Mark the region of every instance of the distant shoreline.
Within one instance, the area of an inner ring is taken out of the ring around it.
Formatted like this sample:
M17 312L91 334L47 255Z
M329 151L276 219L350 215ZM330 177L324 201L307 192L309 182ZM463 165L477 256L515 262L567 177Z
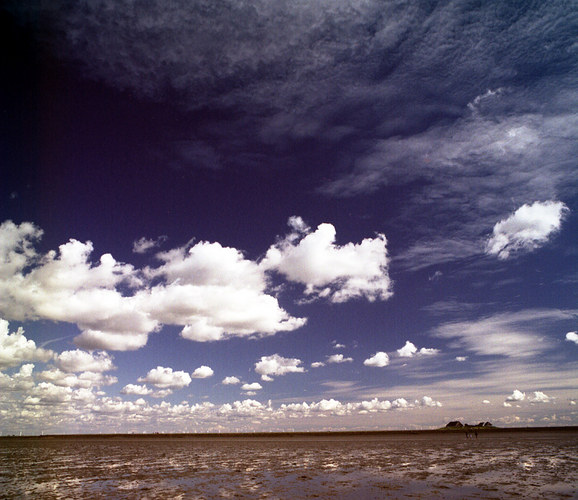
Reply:
M315 431L281 432L209 433L109 433L97 434L93 433L81 434L52 434L19 436L15 435L0 436L0 440L13 439L72 439L76 438L91 439L109 439L120 438L124 439L147 438L172 438L176 439L189 438L196 438L200 439L213 438L301 438L364 437L424 435L433 434L439 435L450 434L463 434L467 431L471 433L474 429L481 434L488 434L532 432L578 432L578 426L558 426L554 427L497 427L481 428L477 427L461 428L446 428L423 430L388 430L366 431Z

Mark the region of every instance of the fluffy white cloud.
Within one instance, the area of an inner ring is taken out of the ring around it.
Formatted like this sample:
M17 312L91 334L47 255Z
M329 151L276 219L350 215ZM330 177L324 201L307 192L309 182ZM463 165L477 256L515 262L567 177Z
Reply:
M74 343L80 347L89 350L100 349L105 350L128 351L136 350L145 346L148 340L148 332L142 333L130 332L112 332L89 329L84 331L74 339Z
M0 224L0 279L10 278L15 274L19 272L26 267L30 261L36 257L36 253L33 247L33 243L41 238L43 231L31 223L27 222L17 225L9 220Z
M214 371L209 367L204 365L195 369L191 375L192 378L207 378L211 377L214 373Z
M50 360L54 354L52 351L37 347L34 341L24 336L24 330L20 327L15 333L9 334L9 324L6 320L0 319L0 370L10 367L17 366L26 361L41 361L45 362Z
M266 293L267 281L265 273L255 262L245 259L239 250L222 246L218 243L199 242L188 250L184 247L171 250L157 255L164 263L157 269L147 269L147 274L153 277L162 277L168 282L138 294L143 310L162 323L183 325L182 337L196 341L212 341L234 336L260 336L271 335L277 332L294 330L306 323L305 319L292 317L280 307L276 298Z
M405 345L401 348L397 350L397 352L398 356L403 357L411 357L417 352L417 348L412 342L408 341L406 341Z
M253 382L255 383L246 383L241 386L241 390L246 391L252 392L254 391L261 390L262 386L257 382Z
M145 385L127 384L119 391L123 394L140 395L150 395L153 391Z
M291 281L305 285L305 294L313 298L327 298L333 302L344 302L354 298L362 297L371 301L388 299L392 295L390 278L388 272L387 240L382 233L373 238L364 239L360 244L351 243L341 246L335 244L336 231L333 225L327 223L321 224L312 232L299 216L289 218L289 224L293 230L289 235L270 247L261 263L262 269L278 271Z
M454 359L456 359L456 361L461 362L465 362L467 360L467 356L458 356Z
M94 387L98 387L111 385L117 382L117 378L109 375L105 375L101 372L86 371L79 374L65 372L57 368L53 368L48 370L43 371L38 374L38 378L43 381L51 383L58 386L76 388L83 388L88 389Z
M428 356L437 354L439 351L438 349L430 348L422 348L418 349L412 342L406 340L406 344L401 348L397 350L398 357L413 357L417 355Z
M552 402L554 398L551 397L540 391L534 391L532 396L531 396L527 399L532 403L547 403Z
M526 397L525 393L522 392L516 389L515 389L511 395L506 398L507 403L508 402L519 401L523 401Z
M267 356L262 356L260 360L255 365L255 372L261 375L263 380L267 381L271 381L271 376L280 376L289 373L301 373L305 371L303 367L299 366L302 362L301 360L294 358L285 358L277 354Z
M61 369L67 372L81 372L85 371L96 372L103 372L115 369L112 356L105 352L101 352L91 353L77 349L73 351L65 351L55 357L55 364Z
M344 357L344 355L342 354L335 354L327 357L327 363L332 363L336 364L340 363L351 362L353 361L353 358L349 357Z
M119 263L109 254L102 255L97 265L90 262L93 246L90 241L83 243L73 239L43 256L37 256L32 245L43 232L27 222L18 226L9 221L0 225L0 312L10 320L45 319L74 323L83 331L74 339L77 345L88 350L134 350L144 346L150 333L159 330L163 323L183 326L182 337L199 341L216 340L231 336L263 336L299 328L307 321L303 318L294 318L281 308L276 298L267 293L267 276L257 263L246 259L237 249L223 247L217 243L201 242L190 248L185 247L158 254L162 263L159 267L136 270L131 265ZM153 279L156 286L149 287Z
M379 351L381 352L376 352L373 356L365 360L364 363L365 366L376 367L384 367L389 365L389 357L387 353Z
M159 366L158 367L149 371L145 377L139 377L138 382L144 382L149 383L160 389L179 389L189 385L192 380L189 374L183 371L173 371L173 368Z
M40 403L51 404L58 404L68 402L72 400L73 390L69 387L55 385L49 382L41 382L31 390L24 402L24 404L36 404Z
M59 247L58 252L50 251L42 257L35 254L32 245L43 233L28 222L17 227L9 221L0 225L0 240L5 240L0 259L0 313L11 319L23 320L40 318L77 324L84 333L75 339L79 346L89 348L124 348L127 342L122 342L122 336L140 335L145 337L159 325L138 307L133 297L124 295L115 288L122 284L136 287L140 282L132 266L116 262L110 254L101 255L97 266L88 261L94 247L90 241L83 243L73 239ZM99 332L104 336L98 346L94 341ZM120 342L110 345L107 336Z
M427 396L423 396L421 400L416 400L416 405L420 406L431 407L442 407L442 403L438 401L433 400L431 397Z
M513 253L521 251L531 251L545 244L554 232L559 231L564 214L569 210L563 202L548 201L546 202L536 202L531 205L523 205L507 218L500 221L494 226L493 234L489 239L486 246L486 253L497 256L500 260L507 259Z
M312 368L317 368L325 366L325 363L323 362L312 362L311 365Z
M567 333L565 339L568 341L573 342L576 344L578 344L578 332L573 331Z
M236 385L240 383L240 379L238 377L232 376L228 376L223 379L222 382L223 385Z
M33 375L34 364L23 364L17 373L10 375L0 372L0 392L5 393L9 391L28 391L35 386Z

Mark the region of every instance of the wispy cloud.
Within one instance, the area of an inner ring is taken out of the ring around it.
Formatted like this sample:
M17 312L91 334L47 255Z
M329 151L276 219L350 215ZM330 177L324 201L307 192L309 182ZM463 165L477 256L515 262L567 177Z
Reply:
M442 338L454 340L449 346L461 347L480 355L498 355L510 357L520 357L533 356L553 348L553 341L539 331L539 326L576 318L577 311L568 311L553 309L529 309L516 312L499 313L476 320L451 322L440 325L434 329L433 335Z

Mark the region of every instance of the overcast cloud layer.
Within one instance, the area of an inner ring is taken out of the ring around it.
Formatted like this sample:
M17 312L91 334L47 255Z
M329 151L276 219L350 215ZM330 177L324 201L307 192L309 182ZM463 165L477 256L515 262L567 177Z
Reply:
M49 2L10 2L1 9L0 28L7 51L0 62L7 77L0 83L0 103L4 118L0 150L0 431L11 432L66 431L317 429L435 427L452 420L490 420L502 425L578 425L576 266L578 223L577 16L569 2L437 2L364 0L275 2L230 0L204 1L57 0Z

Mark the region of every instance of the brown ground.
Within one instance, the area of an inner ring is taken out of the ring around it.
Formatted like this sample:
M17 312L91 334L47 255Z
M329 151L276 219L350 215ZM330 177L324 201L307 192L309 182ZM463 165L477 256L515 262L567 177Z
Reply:
M462 432L332 435L290 435L231 437L168 436L110 437L0 438L0 498L30 497L35 498L312 498L434 498L578 498L578 430L554 431L532 432L488 432L467 440Z

